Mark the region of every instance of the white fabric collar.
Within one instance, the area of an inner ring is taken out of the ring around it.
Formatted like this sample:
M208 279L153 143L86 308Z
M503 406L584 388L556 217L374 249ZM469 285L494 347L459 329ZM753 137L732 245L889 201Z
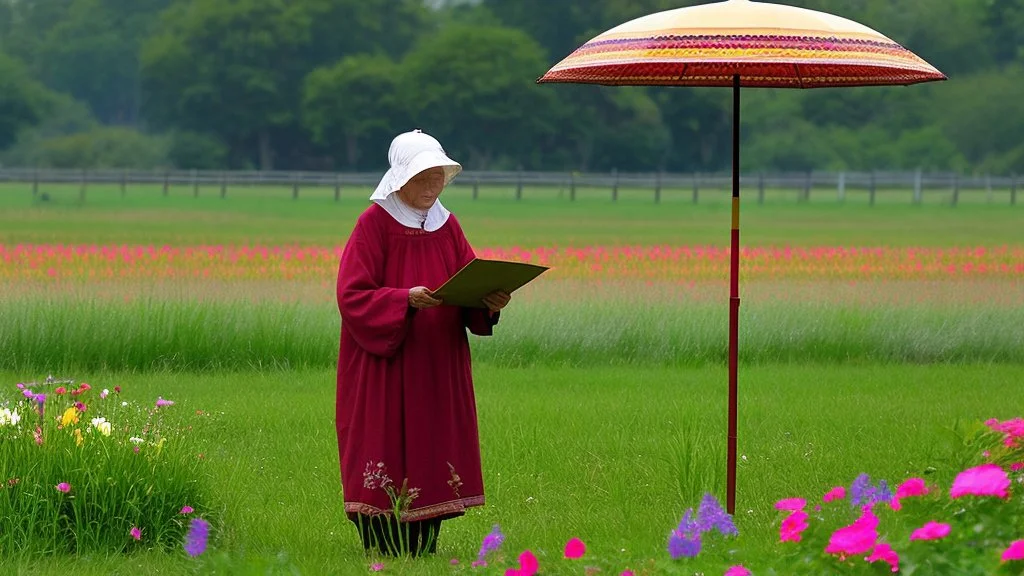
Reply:
M407 227L425 230L429 232L435 231L443 226L450 215L449 211L445 209L438 198L429 209L423 210L412 207L402 201L398 194L391 193L383 199L377 199L373 201L388 212L396 221Z

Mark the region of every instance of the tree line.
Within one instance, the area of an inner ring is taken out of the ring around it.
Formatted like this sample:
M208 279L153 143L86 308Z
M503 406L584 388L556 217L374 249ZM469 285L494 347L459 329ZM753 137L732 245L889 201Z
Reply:
M11 166L148 168L152 167L378 171L387 166L387 147L394 134L418 127L438 137L449 152L471 170L710 171L728 170L731 160L731 95L727 89L536 85L536 79L580 44L614 25L651 12L702 2L671 0L267 0L0 0L0 163ZM917 169L1002 174L1024 171L1024 0L785 0L790 4L831 12L869 25L920 55L948 75L950 81L906 87L836 88L813 90L748 89L743 92L743 168L749 170L856 170Z

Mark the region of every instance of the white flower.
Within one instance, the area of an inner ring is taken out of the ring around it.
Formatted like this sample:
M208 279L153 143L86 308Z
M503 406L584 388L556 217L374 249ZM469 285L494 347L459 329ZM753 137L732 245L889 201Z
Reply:
M129 406L127 401L123 401L121 405L123 407Z
M105 418L102 417L92 418L91 423L93 426L98 428L102 423L106 422Z
M111 422L105 421L96 426L97 428L103 435L108 436L111 434Z
M109 394L109 390L107 389L103 389L100 394L100 398L103 399L105 399Z
M12 423L13 417L12 419L13 414L9 409L5 408L0 409L0 426L5 426Z
M16 410L10 413L10 422L12 426L17 426L20 421L21 417Z
M134 444L140 444L144 442L144 439L136 437L130 437L128 440Z

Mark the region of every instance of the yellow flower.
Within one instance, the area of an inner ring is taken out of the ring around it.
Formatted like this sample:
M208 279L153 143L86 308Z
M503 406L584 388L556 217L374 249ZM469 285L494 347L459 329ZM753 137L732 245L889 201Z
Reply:
M109 421L104 421L97 426L97 429L105 436L109 436L111 433L111 425Z
M79 419L77 409L74 407L70 407L65 410L61 419L61 425L65 427L73 423L78 423Z
M75 428L73 432L74 435L76 440L76 445L80 446L84 442L84 438L82 436L80 429L76 428Z

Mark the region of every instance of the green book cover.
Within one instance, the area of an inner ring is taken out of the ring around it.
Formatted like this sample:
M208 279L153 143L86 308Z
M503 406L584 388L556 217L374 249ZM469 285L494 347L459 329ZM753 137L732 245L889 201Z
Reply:
M444 305L486 308L482 301L483 297L495 291L500 290L510 294L546 271L549 267L519 262L475 258L454 275L440 287L433 291L434 297L442 300Z

